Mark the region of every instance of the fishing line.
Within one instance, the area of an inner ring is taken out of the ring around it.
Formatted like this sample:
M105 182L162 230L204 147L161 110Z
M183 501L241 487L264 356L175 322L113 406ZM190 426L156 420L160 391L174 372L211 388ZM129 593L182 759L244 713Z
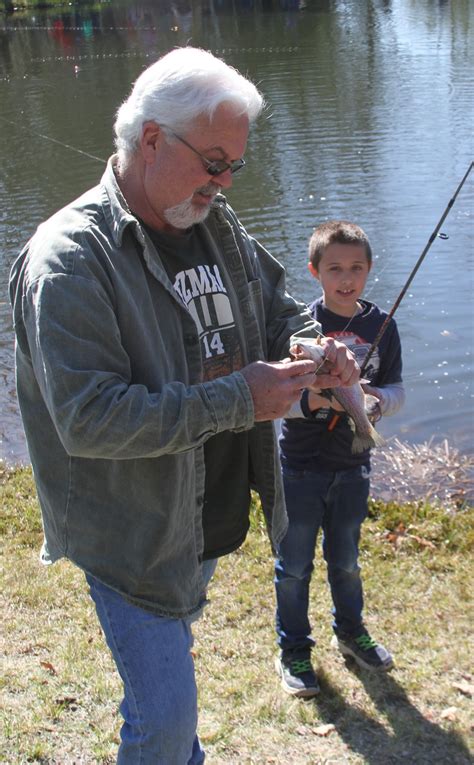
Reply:
M46 135L35 131L34 133L35 137L41 137L42 139L50 141L70 150L100 162L106 164L107 160L98 157L78 148L66 143L59 140ZM0 115L0 119L18 129L19 128L31 133L34 132L29 128L18 124Z
M451 198L438 223L431 235L425 247L405 284L384 321L363 362L360 373L362 378L369 361L374 352L378 346L382 337L386 330L390 321L398 307L412 281L438 233L444 221L451 209L461 189L474 166L474 162L471 162L467 170L457 188L452 198ZM439 237L445 240L448 235L444 234Z

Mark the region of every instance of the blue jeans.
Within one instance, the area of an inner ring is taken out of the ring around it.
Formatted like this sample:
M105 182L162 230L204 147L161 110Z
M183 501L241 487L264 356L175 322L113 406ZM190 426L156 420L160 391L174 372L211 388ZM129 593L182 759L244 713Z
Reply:
M99 620L123 683L124 695L120 708L124 722L121 729L121 741L117 761L118 765L201 765L206 757L197 736L197 693L191 649L193 642L191 624L201 613L185 619L164 618L131 604L125 598L90 575L86 575ZM217 560L212 560L203 563L203 576L206 586L215 571Z
M367 516L367 503L369 491L368 469L363 467L333 472L317 472L296 470L283 466L283 477L289 524L288 531L278 548L275 567L276 609L276 627L279 647L283 650L314 646L308 617L309 589L318 534L321 527L323 532L323 551L333 603L333 628L336 633L356 633L362 625L363 595L358 560L358 549L361 525Z

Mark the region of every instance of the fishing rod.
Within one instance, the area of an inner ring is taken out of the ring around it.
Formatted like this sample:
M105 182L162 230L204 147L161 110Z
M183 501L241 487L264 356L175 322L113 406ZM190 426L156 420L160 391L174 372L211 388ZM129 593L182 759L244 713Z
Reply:
M430 237L425 247L404 286L387 316L382 324L378 333L364 359L360 373L362 379L368 363L371 357L378 346L382 337L387 329L389 323L405 294L439 231L444 221L452 207L459 193L474 165L474 160L470 165L443 213L436 227Z

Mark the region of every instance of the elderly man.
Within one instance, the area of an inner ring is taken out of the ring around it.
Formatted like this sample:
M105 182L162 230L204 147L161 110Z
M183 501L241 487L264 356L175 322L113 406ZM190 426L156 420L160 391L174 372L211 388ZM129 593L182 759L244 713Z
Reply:
M118 113L115 128L118 154L111 158L100 184L41 225L12 268L10 288L17 342L17 390L43 517L45 537L42 560L51 563L64 555L84 570L104 633L124 683L119 763L178 765L202 763L205 759L197 734L197 708L190 624L205 603L205 589L218 557L237 549L248 531L250 486L259 491L272 543L278 543L287 528L272 420L283 415L304 388L314 383L314 361L285 362L290 334L317 331L306 310L285 292L283 269L244 229L220 192L231 186L233 173L242 167L249 126L262 109L262 98L252 83L209 53L185 47L169 53L141 74ZM352 384L359 374L355 362L342 345L324 339L333 366L318 379L318 386Z

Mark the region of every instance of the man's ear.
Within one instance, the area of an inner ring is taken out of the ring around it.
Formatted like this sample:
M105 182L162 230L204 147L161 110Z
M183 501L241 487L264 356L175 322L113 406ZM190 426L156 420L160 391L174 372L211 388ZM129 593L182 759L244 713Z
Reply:
M140 142L140 148L145 162L150 164L153 163L156 157L156 153L164 139L164 134L159 125L153 121L148 121L143 124Z
M319 273L317 269L314 266L311 261L306 265L308 265L308 269L314 278L316 278L319 282Z

